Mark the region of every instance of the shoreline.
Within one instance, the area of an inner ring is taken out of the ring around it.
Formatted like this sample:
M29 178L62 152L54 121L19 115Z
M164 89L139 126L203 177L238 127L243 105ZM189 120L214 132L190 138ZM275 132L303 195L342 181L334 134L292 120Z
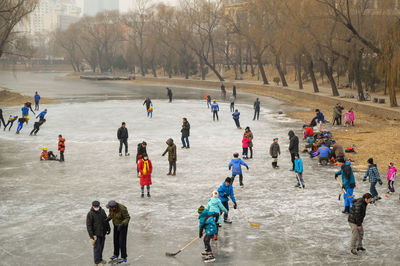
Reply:
M8 88L0 86L0 106L8 106L6 107L22 105L27 102L34 102L33 97L25 96L15 92L11 92ZM59 102L55 99L42 97L40 100L40 104L52 104L57 103Z

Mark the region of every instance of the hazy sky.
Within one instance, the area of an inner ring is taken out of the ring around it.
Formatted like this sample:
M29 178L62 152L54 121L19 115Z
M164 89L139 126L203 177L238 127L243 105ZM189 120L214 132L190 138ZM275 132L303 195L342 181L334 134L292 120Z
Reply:
M125 12L132 8L134 6L135 0L119 0L120 6L120 10L121 12ZM166 4L170 4L172 5L178 3L179 0L152 0L152 3L155 3L162 2ZM83 13L83 6L84 0L76 0L76 2L81 8Z

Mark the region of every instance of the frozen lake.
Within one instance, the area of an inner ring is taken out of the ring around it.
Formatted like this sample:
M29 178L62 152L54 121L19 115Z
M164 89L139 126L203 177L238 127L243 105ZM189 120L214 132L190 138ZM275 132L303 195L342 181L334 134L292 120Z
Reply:
M164 253L177 251L198 234L197 207L206 204L210 195L230 174L228 167L233 152L241 152L242 130L236 129L227 103L221 104L220 122L212 122L212 116L204 101L190 100L190 95L171 104L163 100L154 100L154 119L148 119L141 101L135 100L72 102L43 106L49 109L47 120L36 137L28 137L33 121L21 131L21 135L0 131L0 245L1 265L92 265L92 250L86 230L85 220L92 201L98 199L104 208L107 201L113 199L127 206L131 216L128 234L128 261L133 265L204 265L199 253L204 250L202 240L192 245L175 258L167 258ZM279 103L270 100L271 104L263 107L260 121L252 121L252 107L244 102L238 105L242 127L250 126L254 134L254 159L248 161L251 171L244 171L244 188L234 187L238 205L251 220L261 224L261 228L252 228L238 211L231 209L230 216L234 224L223 226L219 239L213 246L217 265L395 265L400 261L399 246L400 215L397 195L368 207L364 224L366 253L357 257L350 254L349 245L351 235L346 216L341 213L343 202L337 200L339 189L333 177L335 168L319 168L316 161L304 157L306 189L305 194L294 188L295 176L289 171L288 130L301 127L301 123L276 114ZM148 143L148 152L154 168L153 174L152 199L140 198L139 180L136 176L135 156L137 144L143 140ZM39 161L40 149L45 146L57 152L57 136L61 133L66 139L65 163ZM160 157L166 146L165 141L172 136L178 148L177 176L166 176L168 166L167 157ZM121 121L125 121L129 130L130 157L119 157L116 133ZM179 150L181 117L187 117L191 125L191 150ZM266 154L274 136L279 137L282 153L279 170L272 170L270 157ZM112 255L112 235L106 239L104 259ZM357 197L370 190L366 184L355 188ZM19 113L20 107L3 108L4 115ZM386 187L377 187L380 194L384 193ZM72 93L64 96L72 99ZM386 173L381 169L382 177Z

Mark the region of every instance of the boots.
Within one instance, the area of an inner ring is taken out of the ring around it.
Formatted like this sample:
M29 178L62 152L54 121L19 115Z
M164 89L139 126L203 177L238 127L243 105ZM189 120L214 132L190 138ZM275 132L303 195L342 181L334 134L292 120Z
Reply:
M344 212L343 210L342 213L350 213L349 206L345 206Z
M172 176L176 176L176 172L174 172L173 171Z

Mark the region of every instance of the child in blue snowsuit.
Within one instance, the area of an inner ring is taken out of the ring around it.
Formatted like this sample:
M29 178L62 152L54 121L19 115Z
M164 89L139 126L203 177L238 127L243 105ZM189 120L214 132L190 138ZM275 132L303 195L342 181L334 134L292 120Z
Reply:
M340 174L342 177L342 187L345 191L344 196L343 194L344 202L344 209L343 213L350 213L354 198L353 193L355 185L355 180L352 168L351 167L351 163L350 161L346 161L345 165L342 166L340 171L335 172L335 180Z
M303 176L303 164L302 160L299 156L299 154L295 154L295 168L294 170L296 174L297 180L297 185L294 187L300 187L305 188L305 186ZM301 186L300 184L301 181Z
M220 214L223 212L226 213L228 213L228 211L223 205L220 199L219 200L219 195L217 191L214 191L211 198L210 198L206 207L206 210L209 211L210 215L212 213L216 213ZM218 224L222 224L222 222L221 215L219 215Z
M217 234L217 228L216 221L219 215L218 213L211 213L206 210L205 210L204 206L200 206L198 210L199 216L199 238L202 238L203 234L203 230L205 230L204 242L205 248L205 252L202 252L202 256L204 256L204 260L208 262L215 261L215 259L212 253L210 242L214 235Z
M232 179L228 177L227 177L220 187L218 189L219 199L220 197L221 202L228 212L225 212L224 215L224 222L227 223L233 223L228 218L229 206L228 202L229 200L229 196L234 204L234 209L238 208L237 207L236 201L233 190L232 183L231 185Z
M243 165L249 170L248 164L239 158L238 159L239 155L238 153L234 153L233 155L234 157L229 164L229 169L230 171L232 167L232 185L234 181L236 175L239 175L239 180L240 186L243 186L243 176L242 172L241 165Z
M239 119L240 115L240 111L239 113L237 108L233 114L232 113L233 120L234 120L237 127L239 129L241 128L240 125Z
M367 178L368 177L369 177L370 187L370 194L371 192L373 198L372 202L374 202L381 199L382 198L378 196L378 193L376 189L376 185L377 181L381 186L383 183L381 180L379 172L377 168L377 165L373 163L373 158L369 158L367 162L368 162L368 168L363 179L363 182L365 182Z

